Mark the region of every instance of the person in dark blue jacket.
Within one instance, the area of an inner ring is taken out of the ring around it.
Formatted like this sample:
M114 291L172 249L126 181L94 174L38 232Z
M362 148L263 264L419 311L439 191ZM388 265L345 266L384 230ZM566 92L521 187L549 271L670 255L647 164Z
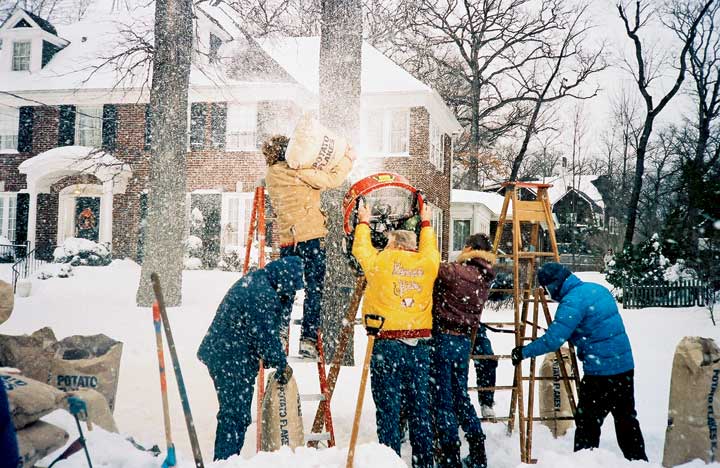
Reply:
M281 301L288 296L293 298L296 292L304 287L302 259L295 256L290 256L269 263L265 268L250 272L232 286L220 304L212 323L198 350L198 358L207 366L217 391L219 407L214 456L215 460L226 459L241 452L246 430L251 423L251 405L260 359L268 367L277 368L276 377L281 384L285 385L292 375L292 370L287 362L280 336L281 320Z
M523 359L535 357L558 350L567 340L576 347L578 357L583 363L584 374L579 391L579 401L575 418L577 428L575 433L574 446L575 451L598 447L602 423L609 412L613 415L618 443L627 460L647 460L643 437L637 417L634 398L634 364L630 342L613 296L604 286L584 282L560 264L551 262L542 266L537 275L539 283L559 305L554 319L543 336L524 347L516 347L512 352L513 365L518 365Z

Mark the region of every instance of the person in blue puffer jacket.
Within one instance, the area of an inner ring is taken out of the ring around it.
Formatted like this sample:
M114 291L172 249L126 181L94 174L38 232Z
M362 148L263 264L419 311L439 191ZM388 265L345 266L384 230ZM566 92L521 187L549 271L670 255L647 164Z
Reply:
M567 340L576 347L578 357L583 363L584 374L579 391L579 400L575 417L576 426L574 450L598 448L602 423L609 412L613 415L618 443L627 460L647 460L643 437L637 417L634 398L634 364L630 342L613 296L605 287L594 283L584 282L559 263L550 262L542 266L537 275L538 281L559 304L555 317L542 337L523 347L516 347L512 352L513 365L518 365L523 359L535 357L558 350Z
M302 260L296 256L288 256L267 264L265 268L253 271L238 280L229 290L219 306L212 323L199 348L197 356L207 367L216 389L219 406L214 455L214 460L223 460L240 453L243 446L246 431L252 420L251 406L260 359L268 367L276 368L275 379L284 386L292 376L292 370L287 362L284 348L280 338L282 302L304 287Z

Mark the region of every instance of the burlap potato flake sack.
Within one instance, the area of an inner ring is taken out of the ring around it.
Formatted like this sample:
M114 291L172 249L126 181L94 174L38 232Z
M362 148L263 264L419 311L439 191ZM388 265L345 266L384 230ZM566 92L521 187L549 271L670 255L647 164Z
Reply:
M20 457L24 467L34 467L36 462L62 447L68 441L69 435L65 430L50 424L42 421L38 421L18 431L17 435Z
M562 373L555 352L545 354L540 370L540 376L552 378L552 380L543 380L539 381L540 417L573 417L572 411L565 383L562 379ZM540 423L550 428L551 432L555 438L563 436L574 424L574 420L547 420ZM568 376L572 376L572 367L568 348L561 348L564 365ZM575 384L571 381L571 389L575 392Z
M0 379L7 392L12 420L16 429L20 429L33 423L61 406L62 401L65 396L63 392L47 384L19 375L0 373Z
M309 114L305 114L300 120L296 127L288 145L285 156L288 166L294 169L315 169L323 171L327 171L337 166L348 148L348 141L325 127Z
M266 391L264 395L262 407L262 438L261 445L263 451L277 451L283 446L288 446L292 449L304 445L304 434L299 390L293 376L286 385L280 385L274 377L274 371L268 377Z

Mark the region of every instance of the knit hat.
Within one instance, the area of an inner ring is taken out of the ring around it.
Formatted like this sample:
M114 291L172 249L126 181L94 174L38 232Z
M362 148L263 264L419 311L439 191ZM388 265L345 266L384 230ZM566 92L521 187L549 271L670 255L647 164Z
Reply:
M301 258L296 256L289 256L271 262L266 265L265 270L268 279L272 287L281 295L290 295L295 293L296 291L304 288L303 271L303 262Z
M571 271L561 264L554 262L550 262L543 265L538 272L537 276L539 284L547 289L553 299L558 299L561 288L564 282L572 273Z
M263 154L264 155L268 166L272 166L278 162L285 161L285 153L289 142L289 138L283 135L273 135L266 140L262 145L261 149Z

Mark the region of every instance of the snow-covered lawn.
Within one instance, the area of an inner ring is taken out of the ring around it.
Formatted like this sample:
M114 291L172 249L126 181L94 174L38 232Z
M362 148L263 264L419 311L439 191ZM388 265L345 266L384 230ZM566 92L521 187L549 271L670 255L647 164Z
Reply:
M135 307L134 302L140 268L131 261L116 261L107 267L77 267L73 277L65 279L34 280L30 298L16 298L16 309L11 319L0 327L0 334L30 333L44 326L51 326L59 339L69 335L103 333L124 343L115 417L121 432L146 446L156 444L165 449L154 335L150 309ZM660 466L666 423L671 364L675 346L684 335L697 335L720 339L720 329L712 326L705 309L644 309L622 311L633 346L636 364L636 397L639 416L652 466ZM217 402L211 380L205 368L195 357L196 350L225 292L238 277L237 273L212 271L186 271L184 279L184 305L168 311L203 453L207 467L212 457ZM288 450L254 457L255 425L249 428L242 456L211 466L220 467L253 466L291 466L298 467L343 466L353 418L361 367L342 368L332 405L338 448L318 451L302 448L294 454ZM605 467L640 466L639 461L631 464L623 459L615 441L614 427L610 416L604 425L600 450L572 454L573 431L555 441L546 428L535 424L533 454L541 467ZM162 460L136 451L120 437L96 429L88 434L90 451L95 466L139 468L159 466ZM355 466L392 467L405 465L390 450L376 444L374 404L367 391ZM519 465L518 435L506 437L504 424L485 424L490 468L514 467ZM174 378L170 372L169 389L174 439L180 453L183 466L194 466ZM300 390L308 393L317 391L317 377L311 364L294 364ZM47 416L47 420L65 427L73 440L76 434L73 421L66 412L59 411ZM490 334L497 353L508 354L512 346L512 334ZM502 362L499 370L498 385L508 385L511 381L511 368L509 362ZM356 362L361 361L367 340L359 327L356 331ZM510 392L498 392L496 410L499 414L507 411ZM311 424L316 403L303 403L306 428ZM84 456L79 454L57 468L85 466ZM509 311L486 313L484 321L508 320ZM586 280L602 282L603 276L593 273L579 274ZM0 279L10 280L9 266L0 265ZM403 447L403 460L410 461L410 445ZM697 462L685 466L706 466ZM296 349L297 343L291 343L291 351Z

